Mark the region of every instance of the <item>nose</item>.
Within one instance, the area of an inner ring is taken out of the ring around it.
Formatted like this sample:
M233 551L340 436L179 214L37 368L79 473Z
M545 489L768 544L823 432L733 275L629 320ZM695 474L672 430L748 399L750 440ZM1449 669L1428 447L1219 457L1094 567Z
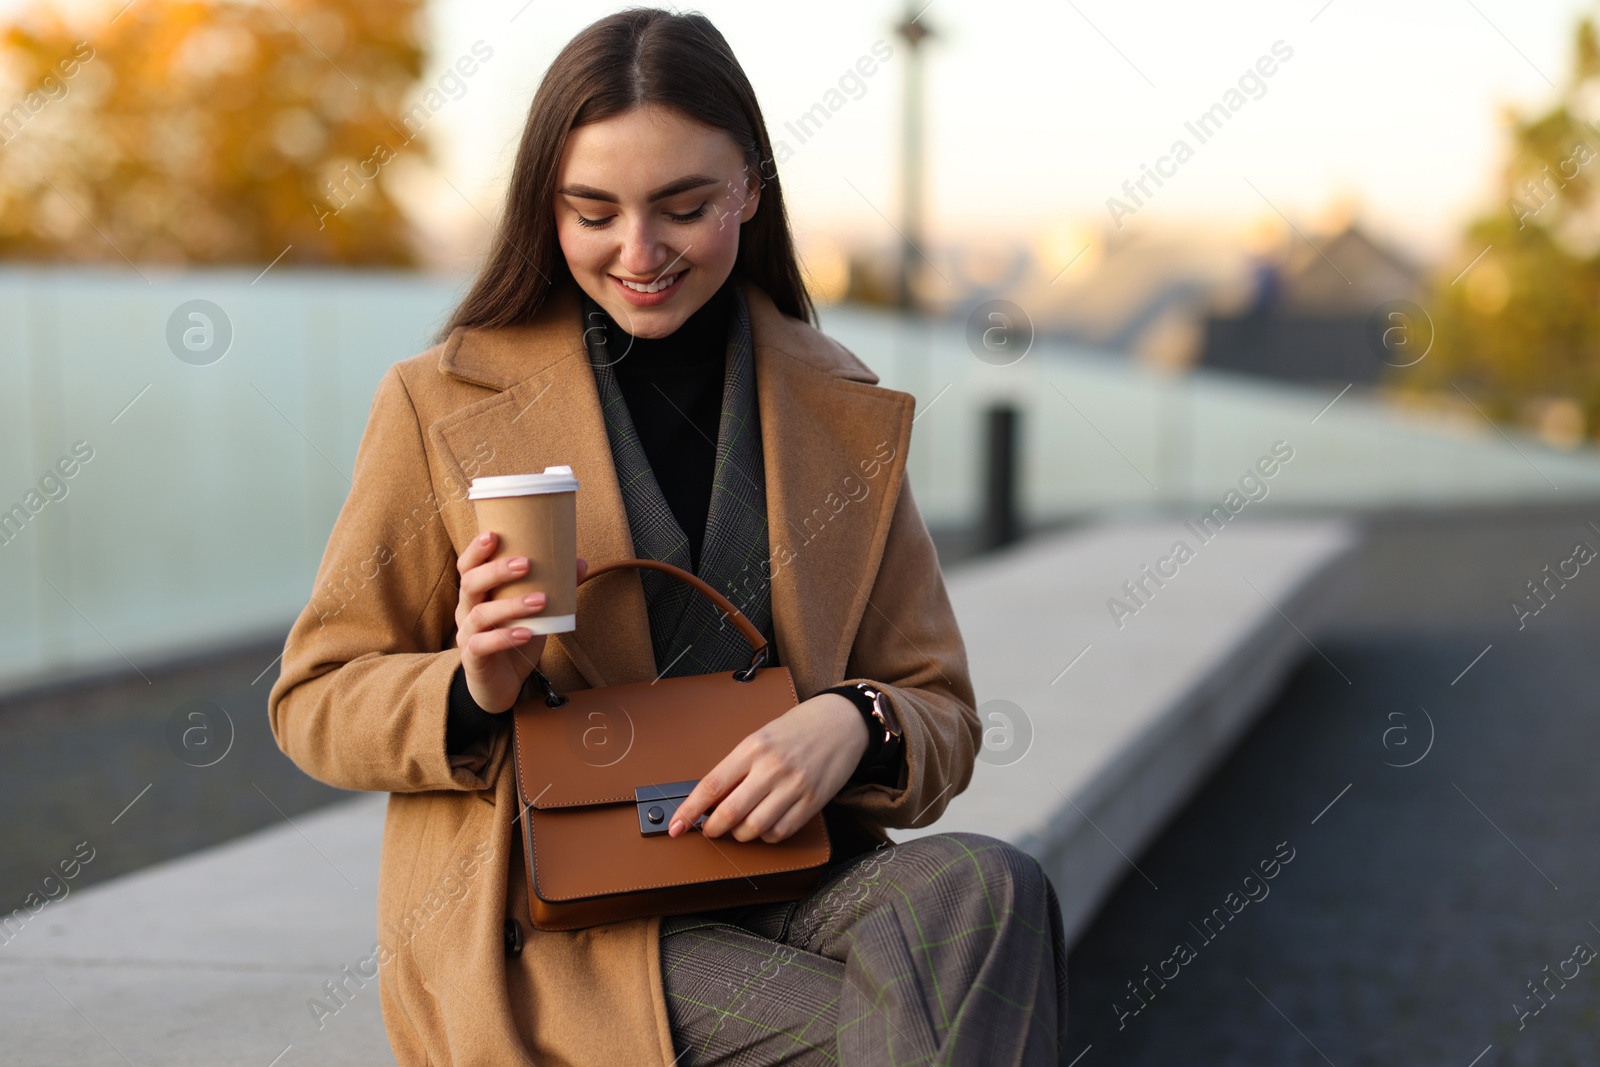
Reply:
M661 240L662 235L651 218L634 219L623 229L622 242L619 257L621 267L635 278L650 277L665 267L676 253Z

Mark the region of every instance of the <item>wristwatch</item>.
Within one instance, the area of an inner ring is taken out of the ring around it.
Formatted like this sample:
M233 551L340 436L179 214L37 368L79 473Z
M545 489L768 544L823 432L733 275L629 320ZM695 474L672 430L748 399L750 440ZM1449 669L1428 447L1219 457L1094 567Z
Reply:
M877 687L869 683L856 683L831 689L852 700L861 712L868 728L869 736L868 748L862 759L859 770L862 776L898 768L901 762L904 744L902 732L886 695Z

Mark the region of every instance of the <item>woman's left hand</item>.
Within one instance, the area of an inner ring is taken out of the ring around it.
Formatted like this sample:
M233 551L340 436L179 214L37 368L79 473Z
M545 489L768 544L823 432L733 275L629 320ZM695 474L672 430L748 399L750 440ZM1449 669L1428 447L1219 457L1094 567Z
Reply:
M703 811L715 804L700 831L712 839L728 831L739 842L761 839L772 844L791 836L830 801L854 772L870 740L864 719L852 701L836 693L821 693L801 703L747 737L695 786L673 817L668 833L674 838L686 832Z

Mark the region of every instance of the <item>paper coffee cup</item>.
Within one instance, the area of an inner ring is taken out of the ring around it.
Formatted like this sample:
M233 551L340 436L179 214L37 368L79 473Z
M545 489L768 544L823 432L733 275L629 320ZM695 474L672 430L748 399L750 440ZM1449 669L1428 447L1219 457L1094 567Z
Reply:
M546 605L540 613L502 623L501 629L526 628L536 635L569 632L576 627L576 492L579 486L569 465L549 466L541 473L472 478L469 495L475 506L479 532L493 531L500 536L494 559L521 556L529 559L529 570L525 578L506 583L492 592L491 600L519 598L534 592L546 593Z

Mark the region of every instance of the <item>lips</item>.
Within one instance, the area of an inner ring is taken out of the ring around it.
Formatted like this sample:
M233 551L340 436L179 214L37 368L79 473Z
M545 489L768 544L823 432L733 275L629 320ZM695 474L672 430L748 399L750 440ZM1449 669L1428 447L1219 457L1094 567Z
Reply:
M681 286L683 278L690 272L690 268L685 267L671 274L661 276L652 282L642 282L624 279L614 275L608 275L620 293L631 305L644 307L658 305L669 299Z
M624 286L637 292L654 293L670 288L677 280L677 272L666 276L653 283L643 285L624 279L618 279Z

